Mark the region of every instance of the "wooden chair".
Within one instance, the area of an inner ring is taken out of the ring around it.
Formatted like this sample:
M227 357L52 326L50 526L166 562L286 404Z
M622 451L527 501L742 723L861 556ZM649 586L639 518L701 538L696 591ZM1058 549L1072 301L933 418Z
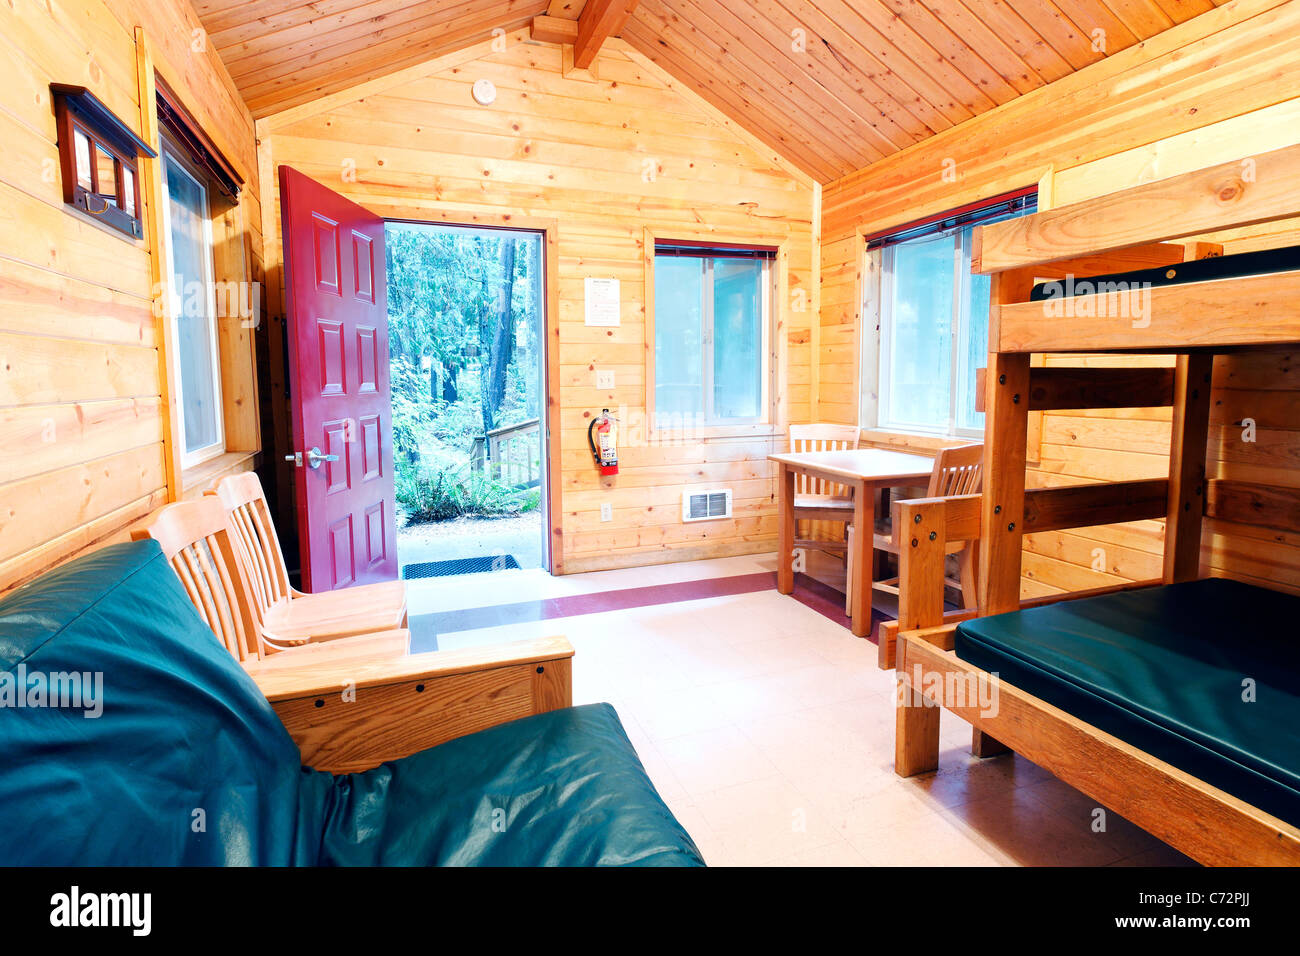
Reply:
M197 500L173 503L158 510L148 528L133 530L132 539L154 538L158 543L203 621L232 655L251 670L269 658L284 658L284 662L305 663L309 661L369 660L399 657L409 652L409 633L403 629L367 634L331 644L288 648L266 639L258 621L250 590L224 508L215 498L205 497Z
M843 556L847 554L846 536L848 524L852 521L854 507L850 490L844 485L802 474L797 475L793 510L797 529L799 521L841 523L839 539L815 536L816 527L808 528L809 536L801 537L796 533L795 546ZM790 452L795 453L856 449L859 445L859 430L857 426L826 424L810 424L789 426Z
M403 581L382 582L309 595L292 587L260 480L253 471L223 478L209 495L214 495L227 514L237 553L245 565L255 614L264 637L279 646L406 628L407 622L406 588Z
M943 449L937 454L926 494L928 498L975 494L980 491L982 482L983 444L977 443ZM960 574L958 578L946 578L944 583L961 591L964 608L976 607L977 602L976 565L978 555L976 542L954 541L946 549L946 554L959 554ZM895 539L897 528L883 533L873 529L873 551L899 555L899 546ZM894 594L898 594L898 577L882 581L872 581L873 588ZM852 574L853 546L855 529L849 527L849 573Z

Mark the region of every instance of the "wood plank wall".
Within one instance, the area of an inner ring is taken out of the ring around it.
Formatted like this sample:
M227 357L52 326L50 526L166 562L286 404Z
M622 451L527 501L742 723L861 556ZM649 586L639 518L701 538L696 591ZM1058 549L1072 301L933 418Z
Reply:
M162 443L166 428L158 355L162 331L151 309L150 249L146 241L132 242L67 211L63 205L49 83L58 82L87 86L138 133L141 129L135 27L146 30L156 66L246 178L245 202L216 225L231 279L260 278L262 244L252 120L185 0L13 0L0 6L0 136L6 159L0 166L0 493L0 591L87 548L126 537L126 529L169 497ZM257 449L250 329L222 327L230 350L226 413L236 448Z
M1055 206L1294 141L1300 107L1293 80L1295 36L1300 35L1300 4L1237 0L918 145L824 188L819 417L831 421L857 422L861 367L875 363L875 327L862 329L859 312L863 235L1052 177ZM1295 486L1300 482L1300 410L1294 353L1273 352L1219 359L1215 372L1215 419L1210 448L1210 475ZM1038 467L1029 476L1030 486L1161 476L1167 472L1169 410L1123 410L1044 415ZM1030 596L1159 576L1164 523L1153 521L1026 537L1022 594ZM1208 569L1300 590L1300 539L1295 534L1207 521L1202 558ZM1221 238L1227 252L1300 241L1286 230L1244 230ZM1138 360L1115 357L1046 356L1046 364L1131 364ZM1242 417L1255 417L1259 432L1255 444L1240 441Z
M550 225L554 230L558 275L559 434L551 436L561 475L557 570L570 572L772 550L776 540L773 474L765 455L786 443L783 421L808 421L812 404L812 317L817 314L817 185L619 40L607 41L590 77L581 71L567 76L560 46L533 43L522 30L458 55L260 121L268 211L278 204L272 166L289 164L387 217L498 225ZM644 426L646 382L645 241L647 227L659 238L717 237L786 247L787 290L777 301L780 423L687 442L646 442ZM617 409L622 422L619 477L602 484L586 447L587 423L603 406ZM583 280L588 275L621 279L622 319L618 329L587 328L583 321ZM734 518L689 524L681 522L681 494L689 486L733 488ZM470 86L480 77L493 81L499 94L493 107L479 107L471 97ZM267 262L273 275L280 238L272 233L279 212L267 219ZM595 389L594 369L613 369L617 386L611 393ZM613 522L599 521L602 502L613 503Z

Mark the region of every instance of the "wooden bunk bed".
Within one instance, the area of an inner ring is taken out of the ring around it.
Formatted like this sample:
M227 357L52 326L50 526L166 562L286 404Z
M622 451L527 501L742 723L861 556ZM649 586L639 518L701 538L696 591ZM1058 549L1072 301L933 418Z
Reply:
M1013 749L1198 861L1208 864L1300 864L1300 729L1300 665L1300 596L1234 581L1200 579L1202 516L1224 516L1300 533L1300 489L1273 489L1268 495L1230 481L1207 480L1206 463L1214 356L1230 351L1300 344L1300 269L1284 260L1281 270L1235 274L1227 256L1200 282L1192 260L1209 250L1187 239L1300 215L1300 147L1292 147L976 230L974 271L992 275L989 359L984 381L986 424L983 494L895 502L893 527L911 532L900 553L901 599L898 625L881 636L881 661L897 665L896 773L908 776L937 769L941 706L973 725L972 752L983 757ZM1172 406L1171 452L1168 478L1026 490L1026 426L1032 410ZM1162 579L1021 602L1023 534L1150 519L1166 518ZM1115 286L1073 298L1068 318L1048 318L1042 282L1154 269L1163 283L1143 290L1147 309L1131 316ZM980 541L978 610L944 613L942 578L946 546L959 539ZM1051 368L1031 366L1031 353L1175 353L1175 368Z

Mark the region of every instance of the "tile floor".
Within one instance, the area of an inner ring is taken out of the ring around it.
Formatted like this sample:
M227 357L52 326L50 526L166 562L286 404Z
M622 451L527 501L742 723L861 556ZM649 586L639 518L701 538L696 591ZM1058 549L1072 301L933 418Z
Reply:
M712 865L1188 865L1188 859L1110 812L1103 832L1094 832L1095 803L1019 755L980 760L969 755L970 727L947 712L943 714L941 768L935 773L904 780L893 773L893 674L876 668L874 644L853 637L845 628L774 590L437 635L442 649L561 633L574 644L574 703L608 701L614 704L652 780ZM540 571L515 571L411 583L411 614L775 570L775 556L760 555L553 578Z

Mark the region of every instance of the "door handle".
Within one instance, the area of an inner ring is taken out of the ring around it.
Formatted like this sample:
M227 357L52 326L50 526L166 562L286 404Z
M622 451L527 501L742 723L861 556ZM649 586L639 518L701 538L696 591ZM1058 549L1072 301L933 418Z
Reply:
M339 456L332 454L321 454L319 447L313 447L305 456L307 461L311 468L318 469L322 462L334 462L339 460ZM304 455L301 451L284 456L284 460L293 464L297 467L302 467Z
M318 469L322 462L335 462L339 460L339 456L335 454L321 454L319 447L312 447L306 454L306 458L309 465L312 469Z

